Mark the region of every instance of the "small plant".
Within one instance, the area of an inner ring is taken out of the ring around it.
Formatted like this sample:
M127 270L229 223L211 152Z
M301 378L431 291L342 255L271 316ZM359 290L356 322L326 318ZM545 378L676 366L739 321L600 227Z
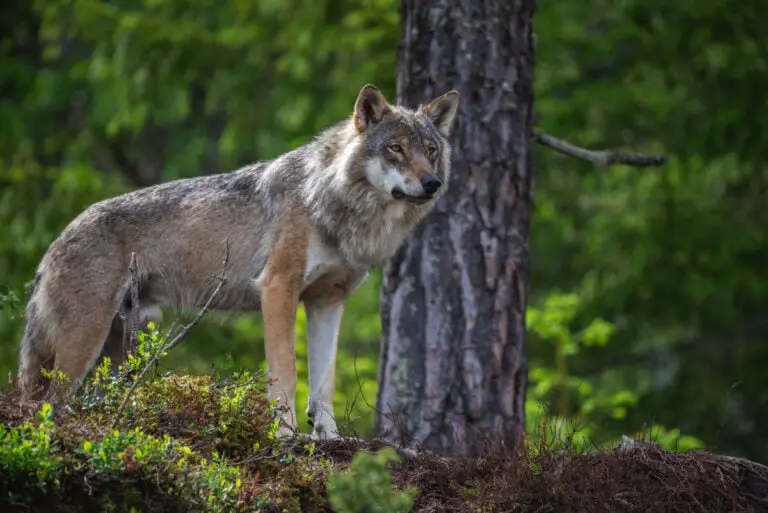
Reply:
M0 473L4 476L2 488L8 491L24 490L30 492L32 488L36 488L42 492L59 486L63 467L61 458L56 455L58 447L54 438L56 429L53 420L53 410L50 404L45 403L36 415L38 425L29 422L17 427L7 427L0 424Z
M200 476L191 482L194 493L206 503L206 511L214 513L229 511L238 504L238 498L242 485L239 468L228 464L220 457L218 453L214 452L211 461L204 459L200 460Z
M224 379L215 380L207 376L166 376L141 385L137 389L125 411L125 425L141 426L146 432L168 432L178 436L189 437L205 436L218 441L216 448L229 456L236 455L243 457L251 453L256 442L270 444L269 436L275 424L279 425L275 410L271 409L260 376L243 372Z
M104 358L86 383L78 397L80 406L83 411L99 411L106 414L115 414L129 386L141 371L147 366L154 355L162 350L164 340L157 326L153 322L148 323L149 332L137 331L137 338L138 343L135 352L128 355L125 361L113 372L111 368L111 363L108 357Z
M83 441L77 454L83 457L89 468L96 473L126 473L130 475L135 475L150 467L154 473L160 465L170 470L179 450L177 444L167 435L160 439L147 434L137 428L126 432L115 430L106 435L100 442Z
M256 440L272 439L280 424L275 404L266 398L266 379L260 373L236 372L223 380L215 376L176 376L169 373L161 377L155 372L148 372L139 383L138 376L147 366L157 362L157 357L165 357L168 334L163 335L155 324L150 322L148 332L139 331L137 349L116 370L112 371L109 359L105 358L96 368L77 397L79 409L97 423L112 422L114 427L119 416L128 427L139 426L147 433L169 432L175 434L183 432L190 436L210 435L222 441L216 449L245 456ZM124 410L120 407L125 400Z
M50 369L52 370L45 369L41 369L40 373L44 380L48 382L52 390L57 388L63 390L70 385L71 381L67 375L60 370Z
M400 457L390 448L386 448L374 454L360 452L354 457L347 470L332 474L329 479L327 489L328 498L333 508L340 513L391 513L406 512L411 509L417 492L416 488L410 488L398 493L393 490L392 479L388 467L389 463L399 462Z
M238 495L241 485L240 471L238 467L229 465L215 451L210 461L166 434L162 437L155 437L136 428L129 431L114 430L97 442L83 441L76 454L82 459L78 467L103 478L144 477L164 482L169 490L175 488L182 493L186 492L195 502L203 505L206 512L230 511L238 502Z

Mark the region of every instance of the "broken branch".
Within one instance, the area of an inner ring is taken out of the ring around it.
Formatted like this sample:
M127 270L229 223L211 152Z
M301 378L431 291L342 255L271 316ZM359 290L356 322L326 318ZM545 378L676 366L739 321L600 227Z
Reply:
M616 164L622 164L637 167L644 167L661 166L667 162L667 157L662 155L640 155L628 152L605 150L600 151L590 150L576 146L567 142L540 131L533 134L537 142L558 152L571 157L589 162L599 167L606 168Z
M131 275L130 288L131 306L130 311L125 314L124 323L125 327L123 335L123 359L127 359L128 355L135 351L138 344L138 334L140 319L139 291L138 278L138 266L135 252L132 252L129 267L130 277Z

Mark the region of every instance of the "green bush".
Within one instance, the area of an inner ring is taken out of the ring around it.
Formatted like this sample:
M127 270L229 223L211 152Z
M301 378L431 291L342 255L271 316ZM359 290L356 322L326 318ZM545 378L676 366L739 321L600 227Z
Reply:
M329 500L334 509L339 513L398 513L410 511L417 491L415 488L408 488L400 493L393 490L392 478L387 464L400 461L398 455L390 448L386 448L374 454L360 452L354 457L347 470L333 474L329 479L327 490Z
M585 351L598 351L608 345L615 330L614 325L601 318L594 319L581 330L574 330L573 325L583 301L577 294L553 294L536 306L527 309L527 327L537 339L550 345L551 353L547 353L547 361L532 359L529 376L531 385L526 398L526 426L528 434L549 448L582 450L595 445L616 446L619 439L609 434L616 429L616 423L626 417L630 409L637 406L638 400L637 394L624 385L614 369L606 369L597 375L581 376L571 363L576 356ZM702 449L704 445L698 438L681 434L679 430L654 424L650 429L633 434L634 438L652 439L668 450Z
M29 421L17 427L0 426L0 477L2 491L21 499L34 488L44 492L59 486L63 467L61 458L55 454L59 448L55 439L56 429L52 419L53 410L50 404L46 403L37 415L39 423L35 425Z

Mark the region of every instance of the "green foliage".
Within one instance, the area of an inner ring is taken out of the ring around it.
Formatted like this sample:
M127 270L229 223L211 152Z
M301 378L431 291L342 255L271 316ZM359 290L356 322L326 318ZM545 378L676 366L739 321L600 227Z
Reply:
M399 461L399 456L390 448L385 448L374 454L360 452L354 457L347 470L332 475L329 479L327 491L329 500L334 509L340 513L365 513L369 512L388 513L397 513L410 511L417 490L413 488L408 488L400 492L393 491L392 479L387 465Z
M126 432L114 430L97 442L84 440L77 452L90 472L99 477L119 477L123 475L134 477L142 473L148 473L148 477L167 476L170 486L187 487L193 497L205 504L205 511L215 512L226 511L237 505L238 495L242 483L239 468L231 465L214 451L210 461L176 440L166 433L160 438L144 433L138 427Z
M144 466L170 465L174 450L170 436L166 436L162 439L158 439L142 432L139 428L135 429L127 432L122 432L114 430L104 436L102 440L95 442L84 440L78 454L84 457L86 463L95 473L116 472L122 473L130 468L131 472L140 472Z
M392 448L372 452L377 444L352 440L317 443L303 439L275 439L274 406L267 401L262 376L239 372L226 377L145 374L145 381L109 380L104 365L87 380L80 395L54 417L50 404L42 405L35 425L28 421L17 427L0 427L0 509L21 500L32 509L66 511L139 511L157 509L162 511L319 513L331 509L340 512L404 512L416 509L440 510L447 506L471 510L494 511L511 500L526 506L563 503L563 493L549 494L552 480L592 472L602 482L606 468L604 458L616 459L615 455L565 454L552 451L519 456L502 450L475 460L454 460L451 465L427 455L416 457L403 466ZM605 328L584 330L578 337L564 327L577 310L574 297L568 296L548 300L545 308L533 310L545 326L565 340L598 340ZM108 391L116 397L125 397L133 383L136 387L127 418L114 429L110 427L117 413L114 402L82 399ZM146 366L164 338L154 326L137 358ZM662 430L657 438L663 445L695 446L697 441L674 430ZM629 460L610 468L632 474L634 465L648 465L658 460L641 455L637 461ZM0 415L18 409L18 397L8 394L0 395ZM136 362L124 364L131 372L143 369Z
M660 425L653 425L645 432L634 433L631 438L645 440L651 440L668 450L683 452L694 450L700 450L704 449L704 444L699 438L687 435L682 435L679 429L668 429Z
M9 289L7 292L0 292L0 312L3 312L3 316L10 320L17 320L23 310L23 304L20 295L17 291Z
M211 462L203 458L200 462L200 470L202 474L202 480L194 483L193 488L197 495L206 499L206 510L211 512L230 511L232 507L239 504L238 498L242 483L239 468L231 465L221 459L218 453L214 453Z
M185 511L251 511L251 506L280 507L285 511L306 511L302 497L312 490L311 496L321 505L324 476L332 469L329 460L316 455L313 443L305 444L306 457L297 457L273 435L280 425L275 405L267 399L265 378L259 373L235 372L225 377L145 374L122 413L125 417L117 429L108 429L118 412L118 407L139 375L163 346L168 334L162 335L158 327L151 326L150 334L140 334L138 352L112 372L107 360L95 370L67 409L56 416L61 426L54 424L52 407L46 403L38 415L39 425L27 422L19 427L0 426L0 487L11 496L27 501L65 501L66 489L81 480L89 487L98 483L99 494L94 497L100 508L127 510L147 500L147 487L160 487L154 492L181 502ZM265 489L258 481L261 475L275 480ZM244 470L250 471L246 484Z
M189 499L205 505L203 510L213 512L228 511L238 505L238 494L241 486L240 471L214 452L210 461L176 440L166 433L160 438L142 432L139 428L128 431L113 430L98 441L83 440L76 454L79 458L75 466L78 471L85 469L97 479L119 479L125 477L135 479L143 474L147 478L162 479L170 489L177 488L180 494L186 490L190 495Z
M582 306L582 299L576 294L553 294L545 299L540 307L529 307L526 320L528 328L540 341L550 343L554 354L554 365L549 365L547 361L533 361L529 375L530 383L525 408L528 434L548 447L584 450L593 445L616 445L615 427L610 423L626 418L629 411L637 406L638 397L631 389L618 387L612 369L607 369L601 374L588 378L574 373L570 365L572 360L583 352L596 353L608 345L615 330L614 325L600 318L594 319L580 331L574 332L573 324ZM651 438L667 450L703 449L703 442L692 436L682 436L678 429L669 430L656 424L650 431ZM648 438L636 434L636 438Z
M615 148L669 155L670 163L659 169L614 168L604 174L587 165L537 146L537 208L531 228L532 304L557 291L574 291L582 301L576 324L600 317L612 320L615 328L610 344L597 351L585 350L569 360L570 369L613 390L631 390L637 401L624 418L610 422L611 435L634 432L643 424L675 425L723 451L736 451L764 461L768 456L762 434L768 427L768 399L762 381L768 354L763 310L768 298L768 259L762 257L768 244L765 198L768 182L764 160L766 140L759 127L768 107L752 100L768 77L764 40L758 27L768 3L751 0L732 5L716 2L592 1L584 2L551 2L541 4L534 20L537 39L536 101L542 129L589 148ZM552 353L548 344L539 345L535 334L528 348L535 367Z
M281 423L274 405L267 399L264 375L237 371L227 376L181 376L170 374L146 373L143 381L136 383L139 372L152 362L152 356L161 350L160 363L165 357L162 352L167 334L152 324L150 333L140 334L138 352L112 372L107 361L98 367L66 409L58 413L56 426L51 405L45 403L37 416L39 424L25 423L18 427L0 426L0 487L7 497L37 504L65 503L74 508L87 507L77 501L95 501L93 507L123 511L149 504L152 494L173 499L180 510L213 512L252 511L254 507L270 511L302 512L328 510L324 490L327 478L337 465L318 451L314 442L300 441L287 444L274 436ZM414 490L393 496L386 464L392 460L386 451L369 461L359 457L348 473L337 479L340 489L348 485L348 476L363 480L367 489L385 505L408 509ZM135 383L135 389L117 429L109 428L119 411L118 406ZM79 485L98 490L84 498L72 493Z
M190 436L212 436L219 440L215 448L243 455L252 451L254 440L271 439L281 423L274 405L266 397L266 381L261 373L235 372L222 379L215 375L203 376L177 376L169 373L163 376L150 373L130 397L122 414L124 423L151 433L183 431ZM79 409L97 422L104 422L116 415L128 391L144 368L150 365L155 355L159 355L159 361L167 356L166 341L171 336L168 332L162 337L158 327L150 322L150 333L138 331L138 347L115 371L111 370L109 360L105 358L92 374L75 401Z
M94 370L90 379L84 384L83 389L78 397L79 406L85 411L97 410L109 414L114 414L122 401L125 388L135 381L140 373L149 363L157 353L160 357L168 355L164 348L167 337L161 337L158 327L151 320L148 324L149 332L137 331L137 346L135 352L130 353L114 372L111 367L111 361L109 357L104 357ZM133 410L129 409L129 415Z
M52 419L52 406L45 402L37 416L38 424L28 421L17 427L0 426L0 489L22 500L34 487L44 492L59 486L63 469L61 458L56 455L58 445L55 439L56 429Z

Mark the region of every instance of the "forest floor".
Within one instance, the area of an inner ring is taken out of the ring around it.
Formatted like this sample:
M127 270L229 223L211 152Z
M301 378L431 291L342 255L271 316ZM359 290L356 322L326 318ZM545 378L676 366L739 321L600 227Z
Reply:
M749 512L768 511L768 468L747 461L700 452L670 453L651 443L639 443L602 452L564 453L524 443L514 451L495 445L481 458L442 458L419 451L401 451L383 442L348 438L316 443L304 438L280 441L273 436L278 424L259 376L242 374L229 377L156 376L140 384L127 402L117 428L112 427L127 390L126 382L99 373L70 404L55 407L39 402L20 402L14 391L0 394L0 511L141 511L174 512L178 511L345 512L369 511L554 512ZM398 454L397 461L354 458L365 453Z

